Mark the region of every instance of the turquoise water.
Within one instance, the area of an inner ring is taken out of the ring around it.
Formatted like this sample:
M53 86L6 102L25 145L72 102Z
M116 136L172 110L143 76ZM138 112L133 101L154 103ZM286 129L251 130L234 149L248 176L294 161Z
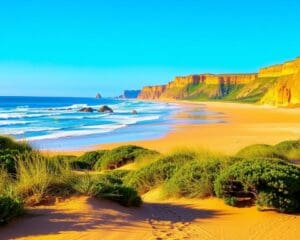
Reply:
M81 98L60 98L38 97L0 97L0 134L12 136L19 140L25 140L35 147L44 150L75 150L84 148L88 148L96 144L157 138L166 134L170 129L171 114L179 108L174 104L145 102L129 100L105 99ZM81 107L91 107L97 109L103 105L109 105L114 111L114 113L101 113L96 111L92 113L88 113L78 112ZM137 110L138 114L132 114L132 110Z

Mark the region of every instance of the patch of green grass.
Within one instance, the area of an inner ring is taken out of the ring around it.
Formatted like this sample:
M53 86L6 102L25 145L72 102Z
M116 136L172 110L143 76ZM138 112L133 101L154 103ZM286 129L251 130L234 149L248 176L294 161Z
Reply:
M262 144L253 144L255 145L251 145L244 148L239 151L236 156L242 158L255 158L259 157L266 158L271 158L288 159L284 155L280 153L277 149L270 145Z
M155 151L132 145L124 145L126 146L121 146L113 149L110 151L105 152L101 158L98 161L95 166L95 169L100 170L112 170L120 167L128 163L133 162L140 156L146 155L150 153L154 153Z
M36 152L28 152L18 156L17 163L17 170L15 184L16 190L19 196L34 205L39 203L48 195L70 195L72 187L71 186L74 177L75 177L70 168L68 163L63 163L58 161L54 161L41 155L40 153Z
M195 159L196 155L194 152L182 152L180 153L176 153L166 156L161 157L160 159L142 168L127 175L124 180L125 185L132 187L142 194L147 192L152 188L158 185L171 178L177 170L183 166L187 162Z
M225 156L212 154L203 154L199 153L197 159L186 163L165 183L164 187L164 191L166 196L177 197L201 197L201 198L214 195L214 181L218 176L221 170L225 168L234 162L234 159Z
M0 150L5 150L9 149L12 150L16 150L21 153L27 151L31 151L32 149L30 145L28 143L24 142L17 142L11 138L10 137L0 136Z
M73 161L72 162L73 167L77 169L82 169L91 170L95 168L98 169L98 165L100 162L104 154L108 152L108 150L99 150L97 151L92 151L84 153L84 154Z
M275 145L274 147L279 153L284 155L290 160L300 160L300 140L291 140L289 141L284 141Z

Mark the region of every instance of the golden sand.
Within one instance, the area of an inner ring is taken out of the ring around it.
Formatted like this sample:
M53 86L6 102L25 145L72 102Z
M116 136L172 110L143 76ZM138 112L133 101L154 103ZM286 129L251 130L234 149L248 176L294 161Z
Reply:
M207 117L209 118L225 120L225 123L207 124L199 123L189 124L181 123L174 125L172 131L162 138L150 140L127 142L129 143L157 150L163 152L167 152L176 148L186 147L195 148L204 148L229 154L233 154L241 148L251 144L263 143L266 144L275 144L284 140L300 139L300 109L294 109L278 108L266 106L259 106L247 104L212 102L199 103L181 102L182 110L174 117L182 119L189 117L194 117L193 113L202 110L211 111L217 113ZM94 147L97 149L104 149L124 145L124 143L115 143L113 144L105 144Z
M228 240L295 240L300 239L300 215L279 214L274 212L259 212L255 207L247 208L235 208L225 205L220 199L190 200L184 199L164 201L147 200L141 208L126 208L110 202L86 197L74 197L66 201L49 207L40 207L31 210L28 215L14 221L0 231L1 240L11 239L38 240L61 240L65 239L70 240L76 239L89 240L156 240L160 239L173 240L178 239L213 240L217 239Z
M140 208L125 208L110 202L84 197L74 197L64 202L49 206L31 209L28 215L16 220L0 230L0 239L29 239L44 240L48 239L117 240L146 240L150 239L163 240L187 239L208 240L296 240L300 239L300 216L283 214L270 211L260 212L254 207L246 208L235 208L225 205L222 200L213 198L204 200L176 199L165 201L159 200L160 190L156 189L144 196L145 204ZM292 139L298 139L300 135L300 109L282 109L263 106L256 106L244 104L222 103L204 103L198 104L182 103L183 107L176 117L180 119L193 116L194 112L204 109L218 113L217 115L213 114L211 118L222 118L226 123L208 124L176 124L170 133L159 139L134 142L130 143L166 152L178 147L205 148L232 154L242 147L250 144L259 143L274 144L283 140ZM95 148L111 148L125 143L99 145Z

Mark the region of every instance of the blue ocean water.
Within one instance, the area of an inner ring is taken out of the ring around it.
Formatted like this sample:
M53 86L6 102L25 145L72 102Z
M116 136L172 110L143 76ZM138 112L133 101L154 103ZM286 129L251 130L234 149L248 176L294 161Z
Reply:
M174 104L146 102L134 100L80 98L45 97L0 97L0 134L12 136L19 140L25 140L35 147L44 150L76 150L90 147L96 144L137 140L157 138L162 136L170 130L170 115L179 107ZM103 105L109 105L114 111L114 113L101 113L96 111L92 113L78 112L83 107L91 107L97 109ZM132 110L136 110L139 114L132 114Z

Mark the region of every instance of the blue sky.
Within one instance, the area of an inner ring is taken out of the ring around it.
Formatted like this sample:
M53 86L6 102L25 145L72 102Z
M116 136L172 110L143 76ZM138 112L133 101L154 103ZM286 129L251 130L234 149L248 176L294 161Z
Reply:
M292 59L300 55L300 0L275 0L229 1L217 0L213 1L187 0L154 0L148 1L126 0L94 1L90 0L42 1L27 0L11 1L1 1L0 14L0 95L86 96L93 96L99 91L105 96L116 96L124 89L138 89L144 85L164 83L170 80L176 75L209 72L217 73L226 72L256 72L259 67Z

